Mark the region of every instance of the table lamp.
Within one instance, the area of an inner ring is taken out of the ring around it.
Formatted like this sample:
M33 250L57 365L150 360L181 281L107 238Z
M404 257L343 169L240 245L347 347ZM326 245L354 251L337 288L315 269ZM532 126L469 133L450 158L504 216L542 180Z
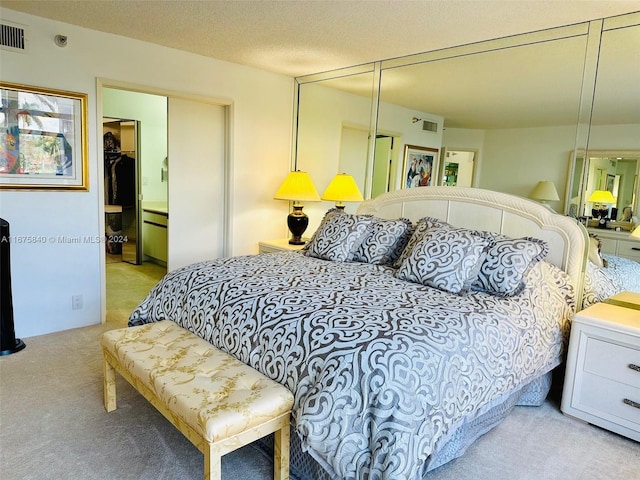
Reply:
M540 201L542 203L546 203L550 201L559 201L559 196L555 186L553 182L549 181L539 181L530 194L529 198Z
M635 239L639 239L640 241L640 225L639 225L630 233L630 237L631 237Z
M287 216L287 224L292 236L288 244L297 245L303 245L302 235L308 226L309 220L307 215L302 211L303 205L299 202L306 201L321 201L318 193L309 175L305 172L298 171L294 171L289 173L275 194L274 199L286 200L293 201L293 211Z
M606 205L617 203L611 192L603 190L595 190L589 197L587 201L593 203L594 205L592 209L592 217L599 218L598 223L598 228L606 228L607 218L609 210Z
M332 180L320 198L326 201L336 201L336 208L341 209L345 208L344 202L358 202L364 200L362 195L353 177L344 173L336 175Z

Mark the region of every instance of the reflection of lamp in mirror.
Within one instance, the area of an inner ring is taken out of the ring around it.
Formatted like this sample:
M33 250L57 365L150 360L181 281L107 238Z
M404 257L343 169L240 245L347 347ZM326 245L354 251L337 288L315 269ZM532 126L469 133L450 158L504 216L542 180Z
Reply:
M363 201L363 197L353 177L350 175L342 173L336 175L322 195L321 199L328 201L335 201L337 208L342 209L346 208L343 202L356 202Z
M539 181L535 188L532 191L529 196L529 198L540 201L542 203L546 203L550 201L559 201L559 196L555 186L553 182L549 181Z
M273 199L288 200L293 201L293 211L287 216L287 224L292 236L288 243L295 245L303 245L302 235L307 228L309 220L307 215L302 211L303 207L300 202L303 201L319 201L320 198L314 185L309 176L306 172L295 171L289 173L275 194Z
M587 201L593 203L592 216L599 219L598 222L598 227L602 228L606 228L607 218L609 210L608 211L607 205L611 204L615 204L616 201L611 192L604 190L595 190L589 197Z

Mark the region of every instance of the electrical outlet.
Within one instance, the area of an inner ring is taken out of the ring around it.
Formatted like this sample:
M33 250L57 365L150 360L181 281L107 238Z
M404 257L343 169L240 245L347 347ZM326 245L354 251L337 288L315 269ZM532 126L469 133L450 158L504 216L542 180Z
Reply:
M83 305L83 299L82 295L73 295L72 298L72 308L73 310L77 310L82 309Z

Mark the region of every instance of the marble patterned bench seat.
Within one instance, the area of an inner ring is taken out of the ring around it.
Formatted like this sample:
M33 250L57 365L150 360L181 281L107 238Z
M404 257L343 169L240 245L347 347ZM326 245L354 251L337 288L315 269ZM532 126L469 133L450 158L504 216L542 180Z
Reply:
M221 479L221 456L271 433L275 433L274 476L276 480L289 479L289 420L293 397L289 390L171 321L162 321L140 326L112 330L104 333L101 341L104 357L104 402L107 413L116 409L116 395L115 372L119 373L154 406L204 454L204 479L209 480Z

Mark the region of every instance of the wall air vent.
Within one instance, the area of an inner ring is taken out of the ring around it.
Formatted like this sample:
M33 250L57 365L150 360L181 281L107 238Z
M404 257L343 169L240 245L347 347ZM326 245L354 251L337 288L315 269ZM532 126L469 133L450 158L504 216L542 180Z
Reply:
M423 121L423 129L424 131L437 132L438 130L438 126L436 122L426 121L427 120Z
M0 48L11 51L21 53L26 53L26 27L22 25L10 23L3 20L0 24Z

